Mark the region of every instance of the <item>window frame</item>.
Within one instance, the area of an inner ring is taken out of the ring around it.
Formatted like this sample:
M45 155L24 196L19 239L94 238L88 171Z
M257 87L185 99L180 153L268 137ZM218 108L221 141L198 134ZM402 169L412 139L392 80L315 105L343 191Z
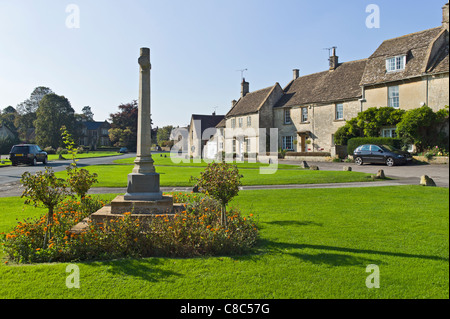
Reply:
M399 87L398 85L396 86L389 86L388 89L388 106L391 107L398 109L400 106L400 96Z
M391 57L386 59L386 71L387 73L401 71L405 70L406 64L406 55L399 55L397 56Z
M287 150L292 151L294 150L294 145L293 140L294 142L294 137L292 136L283 136L282 139L282 144L283 150ZM290 147L289 149L288 145L288 140L289 138Z
M290 113L291 109L290 108L286 108L285 110L284 108L284 124L292 124L291 111Z
M336 103L335 106L335 120L344 120L344 104L342 103ZM339 112L339 108L341 107L341 109Z
M301 110L301 123L307 123L308 121L309 116L308 107L302 107Z

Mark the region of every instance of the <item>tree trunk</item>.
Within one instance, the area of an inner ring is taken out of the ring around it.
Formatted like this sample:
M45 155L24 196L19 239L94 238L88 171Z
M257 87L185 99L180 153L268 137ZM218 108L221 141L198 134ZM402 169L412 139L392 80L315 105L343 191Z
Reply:
M222 226L227 227L227 223L226 210L226 205L222 205L221 218L221 222Z
M47 240L51 238L51 228L53 220L53 207L49 207L49 209L47 217L47 223L46 227L47 229L45 233L43 247L44 250L47 246Z

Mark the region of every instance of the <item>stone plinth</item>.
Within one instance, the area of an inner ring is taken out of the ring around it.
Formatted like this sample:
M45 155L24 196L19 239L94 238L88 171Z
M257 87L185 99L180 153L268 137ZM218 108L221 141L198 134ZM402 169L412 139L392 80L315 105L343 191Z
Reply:
M149 201L162 200L163 198L162 193L159 186L160 184L160 175L157 173L130 173L128 176L128 183L127 192L124 196L124 200L142 200Z
M114 214L122 214L127 212L131 212L133 214L155 214L172 213L174 204L172 196L164 196L160 199L151 201L152 200L128 200L123 196L117 196L111 203L111 212Z

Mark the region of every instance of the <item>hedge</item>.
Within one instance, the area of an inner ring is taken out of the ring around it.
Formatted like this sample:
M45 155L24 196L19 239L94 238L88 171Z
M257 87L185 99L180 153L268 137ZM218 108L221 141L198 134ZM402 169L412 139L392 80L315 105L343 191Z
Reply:
M394 147L400 149L402 148L403 144L402 140L397 138L379 137L356 137L358 138L353 138L348 141L347 149L349 155L353 155L354 150L359 146L362 145L367 144L386 145Z

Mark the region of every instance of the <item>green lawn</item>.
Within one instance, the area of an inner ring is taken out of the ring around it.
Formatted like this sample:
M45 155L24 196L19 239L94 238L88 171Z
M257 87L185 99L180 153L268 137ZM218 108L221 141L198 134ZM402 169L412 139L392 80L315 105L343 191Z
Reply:
M280 169L274 174L265 175L261 174L259 168L251 168L245 169L241 168L240 173L244 176L242 180L243 185L275 185L298 184L311 184L334 183L357 182L365 182L370 181L371 174L356 172L332 171L316 171L300 169ZM195 183L190 181L190 176L199 177L205 167L169 166L157 166L156 170L160 175L160 186L165 187L181 186L190 187ZM97 173L99 182L92 187L127 187L127 175L133 170L133 165L99 165L86 167L90 172ZM68 174L65 171L56 173L57 176L65 178Z
M237 257L211 257L182 259L166 258L152 258L80 263L80 289L68 289L65 285L67 264L17 265L0 265L0 298L220 298L295 298L449 298L449 189L415 186L338 189L308 189L241 191L232 204L241 208L245 214L254 213L259 219L261 239L253 254ZM39 214L32 207L21 213L21 198L0 198L2 220L0 231L7 231L16 223L15 218ZM379 265L380 272L380 289L368 289L365 284L367 276L366 267L371 264ZM104 195L111 199L115 195Z

